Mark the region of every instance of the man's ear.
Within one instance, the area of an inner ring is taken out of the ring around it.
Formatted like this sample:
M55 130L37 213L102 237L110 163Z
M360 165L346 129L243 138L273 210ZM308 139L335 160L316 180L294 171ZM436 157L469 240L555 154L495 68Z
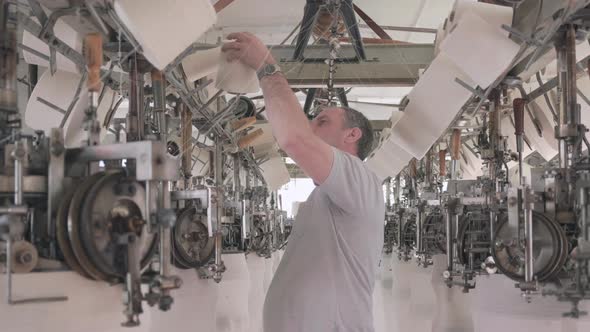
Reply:
M348 133L345 138L345 142L348 143L354 143L361 139L361 138L363 134L359 127L352 127L354 128L349 128Z

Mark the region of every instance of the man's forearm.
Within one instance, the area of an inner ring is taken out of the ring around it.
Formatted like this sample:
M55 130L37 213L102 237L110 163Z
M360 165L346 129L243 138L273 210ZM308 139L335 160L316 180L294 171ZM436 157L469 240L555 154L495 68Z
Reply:
M285 149L291 144L298 141L301 138L313 134L308 120L303 112L299 102L289 85L283 74L276 74L271 76L267 76L262 79L260 83L263 92L268 120L272 126L274 135L280 147Z

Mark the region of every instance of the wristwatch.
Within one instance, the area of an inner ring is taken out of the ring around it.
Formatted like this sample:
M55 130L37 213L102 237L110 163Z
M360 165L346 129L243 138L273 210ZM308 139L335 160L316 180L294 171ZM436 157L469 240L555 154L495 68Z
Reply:
M271 76L277 73L281 72L281 71L280 67L276 64L266 64L257 71L257 74L259 81L263 78L267 76Z

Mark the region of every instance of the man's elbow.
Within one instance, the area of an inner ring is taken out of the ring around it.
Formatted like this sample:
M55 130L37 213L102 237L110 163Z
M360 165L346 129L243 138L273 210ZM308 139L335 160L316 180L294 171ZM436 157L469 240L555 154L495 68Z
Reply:
M292 135L278 140L279 147L288 155L291 157L296 156L302 151L304 150L305 142L305 138L301 137L298 135Z

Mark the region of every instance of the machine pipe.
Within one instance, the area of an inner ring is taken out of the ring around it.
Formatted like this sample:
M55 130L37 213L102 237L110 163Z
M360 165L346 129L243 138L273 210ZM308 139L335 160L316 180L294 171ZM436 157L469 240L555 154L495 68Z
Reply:
M15 143L14 158L14 191L15 189L14 198L14 206L21 206L23 203L23 165L24 151L22 147L22 143L20 140Z
M422 254L424 250L423 248L423 244L422 231L424 219L424 212L422 207L419 207L418 210L416 220L416 250L418 254Z
M447 206L445 220L446 242L447 264L447 271L451 274L454 269L454 258L453 253L454 255L453 242L453 214L452 207Z
M167 133L164 129L166 119L165 116L166 107L165 100L165 82L163 78L163 73L156 69L152 69L151 74L152 86L153 90L154 110L153 120L157 127L157 131L160 135L160 138L165 137Z
M530 284L533 280L534 276L533 245L533 207L530 201L530 193L527 187L527 189L523 191L525 196L524 201L524 217L525 254L525 282Z

